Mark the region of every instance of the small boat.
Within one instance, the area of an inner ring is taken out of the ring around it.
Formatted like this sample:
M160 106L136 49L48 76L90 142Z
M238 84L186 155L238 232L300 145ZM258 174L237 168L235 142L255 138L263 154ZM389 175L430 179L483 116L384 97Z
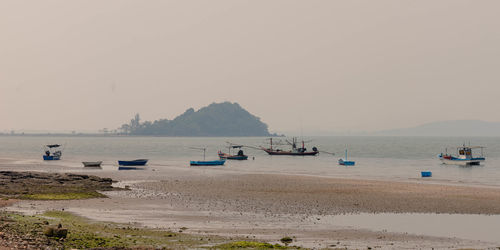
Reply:
M119 170L129 170L140 169L144 169L146 168L146 164L148 161L148 159L135 159L137 160L125 161L118 161L119 166Z
M339 159L338 161L339 165L348 166L353 166L355 165L355 161L348 161L347 158L347 148L345 151L345 159Z
M432 177L432 172L430 171L421 171L421 177L423 178L428 177Z
M193 166L215 166L224 165L224 164L226 160L224 159L220 159L222 160L206 161L190 161L190 165Z
M353 161L346 161L342 159L339 159L338 161L339 165L348 166L354 166L355 164L355 162Z
M83 167L92 167L97 168L101 167L102 161L94 161L92 162L83 162L81 163L85 166Z
M44 146L45 153L43 156L43 160L47 161L52 160L60 160L62 155L62 151L58 148L62 146L59 144L50 144Z
M442 162L443 164L458 165L467 166L476 165L480 165L480 163L485 161L485 157L483 155L483 149L486 147L478 146L467 146L463 145L463 146L457 148L457 151L458 155L456 156L447 153L448 149L446 149L446 153L444 154L442 153L438 155L438 157ZM478 149L481 151L480 156L473 157L473 151L474 149Z
M137 160L125 161L118 161L118 164L121 166L145 166L148 161L148 159L135 159Z
M190 161L190 166L215 166L224 165L226 159L215 160L211 161L206 161L205 158L206 152L206 148L199 148L191 147L191 149L203 150L203 161Z
M312 151L308 151L305 147L305 143L306 142L302 141L302 147L297 147L297 138L292 138L292 142L287 141L287 143L291 145L292 149L288 151L284 150L277 149L273 149L273 143L272 138L269 138L270 142L270 148L265 148L261 147L261 149L270 155L279 155L300 156L314 156L318 154L319 152L317 148L315 147L312 148Z
M248 156L244 154L243 150L240 148L244 147L240 145L234 145L229 147L229 153L224 153L221 151L218 152L218 155L221 160L223 159L232 160L247 160L248 158ZM234 149L239 149L237 154L236 155L232 155L231 152L231 148Z

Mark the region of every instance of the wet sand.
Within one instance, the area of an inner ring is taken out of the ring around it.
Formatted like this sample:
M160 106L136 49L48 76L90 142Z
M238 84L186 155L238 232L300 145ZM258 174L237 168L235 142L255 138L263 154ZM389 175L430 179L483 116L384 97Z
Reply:
M372 247L395 248L476 248L497 247L497 242L492 243L472 240L413 235L404 233L392 233L385 231L371 231L353 226L348 228L336 225L334 221L325 221L327 216L349 213L441 213L480 214L500 214L500 189L492 187L477 187L433 184L422 181L395 182L387 181L357 180L278 174L248 174L226 173L219 169L163 168L156 173L152 171L95 171L91 173L103 177L109 177L119 181L118 185L131 187L131 191L119 191L103 192L111 198L71 201L44 202L40 201L20 201L8 209L33 213L51 209L70 211L95 220L134 223L138 225L178 230L183 227L187 227L186 233L205 234L213 234L231 237L256 239L274 242L285 236L297 237L295 244L307 247L337 247L360 248Z

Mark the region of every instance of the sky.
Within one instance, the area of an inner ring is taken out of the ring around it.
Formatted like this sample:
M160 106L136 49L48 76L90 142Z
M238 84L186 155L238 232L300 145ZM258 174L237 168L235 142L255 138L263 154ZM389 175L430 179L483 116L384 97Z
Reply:
M234 101L269 125L271 132L302 131L306 133L341 131L371 131L414 126L434 121L472 119L499 122L500 96L500 1L424 0L419 1L391 0L370 1L288 0L265 1L215 0L142 1L116 0L34 1L2 0L0 5L0 130L94 131L104 128L116 128L127 122L138 112L144 120L172 119L191 107L198 109L213 102Z

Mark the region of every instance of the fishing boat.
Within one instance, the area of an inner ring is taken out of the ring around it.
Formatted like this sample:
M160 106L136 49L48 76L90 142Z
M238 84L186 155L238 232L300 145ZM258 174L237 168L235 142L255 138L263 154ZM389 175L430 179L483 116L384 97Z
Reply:
M191 149L203 150L203 161L190 161L190 166L215 166L224 165L226 159L224 159L208 161L205 160L206 152L206 148L201 148L191 147Z
M485 161L485 157L483 155L483 149L486 147L478 146L467 146L463 145L463 146L457 148L457 155L448 154L448 149L445 149L446 152L438 155L438 158L444 163L442 164L459 165L467 166L474 165L480 165L480 163ZM480 150L480 156L473 156L473 150Z
M146 168L146 164L148 161L148 159L135 159L137 160L125 161L118 161L119 166L119 170L129 170L140 169L144 169Z
M44 148L45 153L43 156L43 160L47 161L52 160L60 160L62 155L62 151L59 148L62 146L58 144L48 144L50 145L45 145Z
M270 155L281 155L300 156L314 156L318 154L319 152L317 148L315 147L312 148L312 151L308 151L305 147L305 143L306 142L302 141L302 145L301 147L297 147L297 138L293 137L291 142L287 140L287 143L291 145L293 149L289 150L273 149L273 138L269 138L270 142L270 147L268 148L261 147L261 149Z
M348 166L353 166L355 165L355 161L348 161L347 158L347 148L345 151L345 159L339 159L338 161L339 165Z
M90 162L83 162L81 163L85 166L84 167L96 168L100 168L102 163L102 161L92 161Z
M229 150L228 153L224 153L221 151L218 152L218 155L221 160L223 159L230 160L247 160L248 158L248 156L244 154L243 150L241 148L244 146L240 145L231 145L233 146L229 146ZM237 154L236 155L232 155L231 153L231 149L235 150L238 149L239 149Z
M220 159L222 160L206 161L190 161L190 165L193 166L215 166L224 165L224 164L226 160L224 159Z

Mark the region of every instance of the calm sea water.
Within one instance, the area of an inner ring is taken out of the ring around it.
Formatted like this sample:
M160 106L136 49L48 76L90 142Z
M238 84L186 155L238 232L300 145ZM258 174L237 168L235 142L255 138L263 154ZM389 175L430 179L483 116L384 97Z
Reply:
M307 137L313 141L307 144L308 149L316 145L321 151L335 152L335 156L323 153L315 157L271 156L260 150L245 148L245 153L250 156L249 161L228 161L225 166L219 168L229 171L256 173L280 173L338 177L392 180L420 180L420 171L433 171L432 181L456 184L489 185L500 186L500 138L494 137L460 138L456 137L362 137L342 136L340 137ZM81 161L103 160L103 171L116 171L117 160L148 158L150 168L188 168L189 160L203 159L203 151L190 149L190 147L207 147L206 159L217 159L217 150L228 151L226 141L253 146L267 146L265 138L182 138L160 137L48 137L26 136L0 136L0 158L12 158L24 162L38 162L42 163L43 144L59 143L64 145L63 160L56 163L73 167L77 170L82 168ZM442 165L436 156L447 147L455 147L463 144L464 142L487 147L484 153L488 160L482 166L466 167ZM356 160L356 166L350 167L339 166L336 161L343 156L346 146L349 150L349 159ZM288 149L287 145L281 148Z

